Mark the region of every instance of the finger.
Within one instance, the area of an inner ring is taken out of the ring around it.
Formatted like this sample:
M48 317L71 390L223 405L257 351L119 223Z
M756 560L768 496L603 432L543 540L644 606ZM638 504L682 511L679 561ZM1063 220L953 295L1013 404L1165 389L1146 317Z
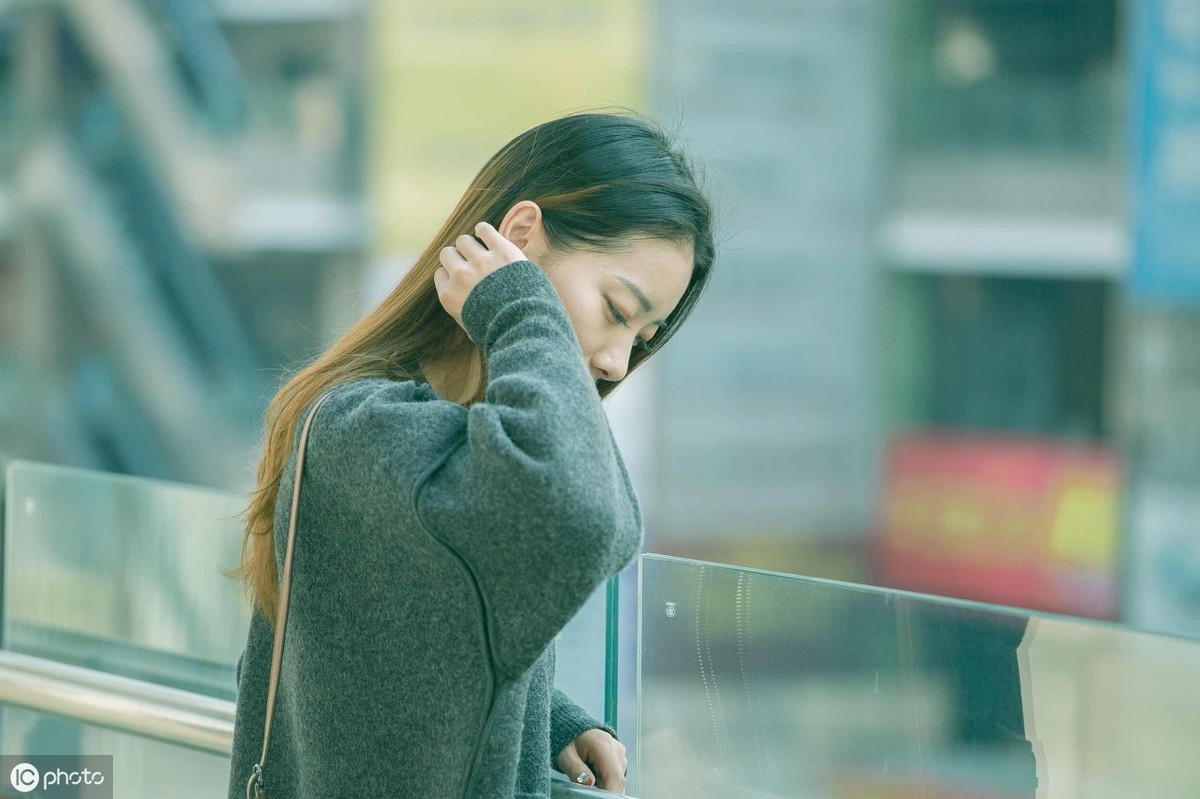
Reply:
M523 257L523 254L517 246L501 232L486 222L480 222L476 227L476 234L484 243L490 252L499 254L507 258Z
M497 244L506 240L495 228L485 221L480 221L475 227L475 235L479 237L490 250L495 250Z
M439 260L442 265L447 268L447 273L450 267L458 267L468 262L466 260L456 247L449 246L442 248L439 252Z
M485 253L486 249L474 236L467 234L463 234L456 238L456 249L465 256L470 253L479 254Z
M620 752L617 751L617 747L612 745L594 746L591 752L585 752L589 762L594 770L599 787L603 788L607 791L623 792L625 788L625 767L620 761Z
M620 764L616 752L611 748L604 748L595 754L595 758L592 762L598 779L598 787L610 791L623 792L625 788L624 767Z
M578 784L590 786L595 785L595 777L579 757L572 746L568 746L561 752L559 766L570 779Z

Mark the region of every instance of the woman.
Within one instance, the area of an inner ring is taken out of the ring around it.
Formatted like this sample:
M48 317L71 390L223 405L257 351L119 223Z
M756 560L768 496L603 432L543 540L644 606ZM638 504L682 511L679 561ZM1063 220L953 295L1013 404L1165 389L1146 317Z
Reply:
M282 387L267 409L265 443L238 570L255 602L246 648L238 662L238 697L229 797L243 797L261 750L281 568L287 540L298 441L309 410L328 392L312 421L305 455L283 655L263 783L269 798L342 796L483 799L549 796L551 767L580 782L619 792L625 790L626 754L615 733L554 688L555 637L594 591L634 559L642 542L642 513L600 403L626 375L664 345L689 315L709 277L714 255L710 206L685 159L654 124L629 113L578 113L547 122L516 137L488 161L427 249L382 303Z

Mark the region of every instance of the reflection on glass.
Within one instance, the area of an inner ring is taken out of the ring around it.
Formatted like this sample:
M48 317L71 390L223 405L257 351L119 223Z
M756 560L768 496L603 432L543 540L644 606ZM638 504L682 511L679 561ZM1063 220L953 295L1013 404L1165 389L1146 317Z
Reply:
M1191 797L1200 796L1200 762L1190 754L1200 742L1200 700L1193 688L1200 666L1200 644L1101 624L993 606L646 554L641 560L637 764L630 771L632 792L643 799L726 797Z
M228 698L236 687L232 670L243 647L249 618L248 607L239 585L219 571L236 564L240 545L242 498L233 493L163 481L27 462L12 462L7 470L4 575L4 642L7 649Z

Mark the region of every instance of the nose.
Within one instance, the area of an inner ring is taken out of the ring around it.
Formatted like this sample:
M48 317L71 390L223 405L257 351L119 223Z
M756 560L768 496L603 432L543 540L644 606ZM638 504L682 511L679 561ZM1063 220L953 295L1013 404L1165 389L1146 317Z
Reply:
M602 351L593 356L591 360L593 380L602 379L611 382L617 382L624 378L628 367L628 360L609 355Z

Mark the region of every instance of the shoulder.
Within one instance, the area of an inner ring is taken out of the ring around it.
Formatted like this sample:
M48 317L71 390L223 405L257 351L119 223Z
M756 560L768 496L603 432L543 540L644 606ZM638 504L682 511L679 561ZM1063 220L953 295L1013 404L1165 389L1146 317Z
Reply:
M380 377L370 377L357 379L335 385L326 392L330 396L326 404L345 409L378 403L398 403L420 401L436 396L428 384L410 380L397 380Z
M358 496L367 485L383 482L389 486L410 485L430 458L453 447L462 436L467 409L441 399L428 384L409 380L400 381L383 378L362 378L331 387L306 407L297 426L296 448L299 443L304 422L315 407L306 445L306 460L316 478L352 486Z
M429 384L409 380L402 381L373 377L353 380L330 388L305 409L305 419L318 401L322 403L312 424L325 430L394 425L412 417L418 405L439 399Z
M458 405L442 400L427 383L410 380L402 381L378 377L357 379L331 387L305 408L296 427L296 441L297 445L304 422L315 409L309 435L309 449L321 449L349 447L356 449L393 448L399 436L414 443L436 430L458 427L464 420L466 409Z

